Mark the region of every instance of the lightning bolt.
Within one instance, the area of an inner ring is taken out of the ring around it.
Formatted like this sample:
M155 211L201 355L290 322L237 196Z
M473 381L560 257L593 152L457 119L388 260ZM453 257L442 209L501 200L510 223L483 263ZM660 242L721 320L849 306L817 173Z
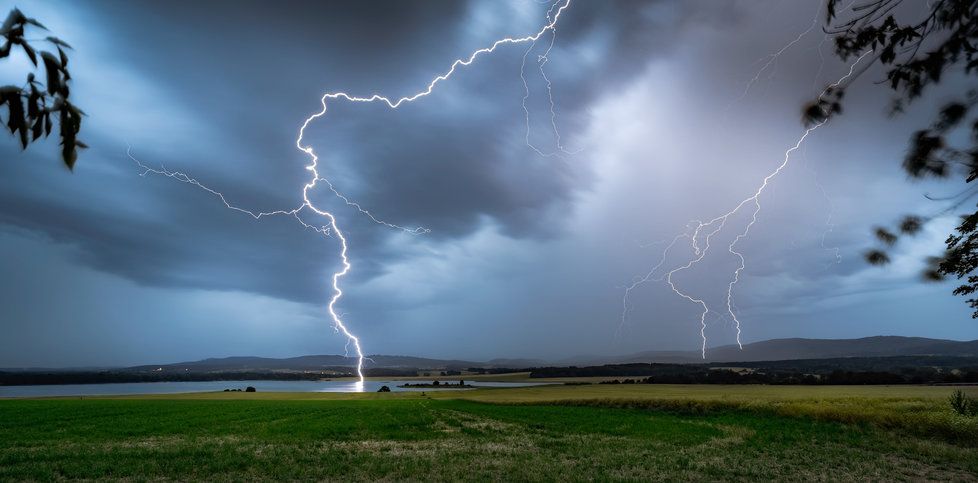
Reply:
M746 84L741 94L729 103L725 111L729 112L730 108L744 99L752 88L760 79L764 72L776 64L782 55L799 42L807 35L812 32L817 24L822 7L820 3L810 25L793 39L777 51L759 59L750 65L755 65L759 63L763 63L761 67L755 74ZM822 52L819 50L820 56ZM773 70L771 75L773 76Z
M301 189L302 204L292 209L258 212L239 207L229 202L225 195L183 172L166 170L165 165L155 169L139 161L132 153L131 146L127 151L127 156L141 168L140 176L151 174L162 176L195 186L217 197L228 209L245 214L257 220L273 216L288 216L293 218L302 226L326 237L335 237L340 244L341 269L333 273L331 279L332 294L327 305L327 310L335 329L347 338L347 346L352 344L357 356L358 390L362 390L364 381L363 368L365 358L359 338L349 330L335 307L344 294L339 281L353 269L348 256L349 244L333 213L317 206L309 197L321 181L333 194L377 224L412 234L423 234L431 231L423 227L407 228L380 219L338 191L330 181L319 173L319 157L311 146L303 143L306 130L312 122L326 115L328 101L339 100L355 103L384 103L392 110L430 95L439 84L449 79L458 69L469 66L479 57L490 54L502 45L531 43L529 50L548 32L552 32L550 44L544 54L538 59L541 74L546 81L550 102L551 121L559 150L563 152L556 124L556 116L550 82L543 69L556 37L556 25L563 12L570 6L571 0L558 1L552 4L547 13L547 23L534 34L521 37L508 37L497 40L487 47L473 51L468 57L456 59L445 72L433 78L424 89L413 94L395 99L379 94L363 97L341 92L326 92L320 99L321 109L305 119L300 128L295 143L297 149L309 156L311 162L305 167L311 174L310 180ZM325 224L317 226L304 221L300 214L304 211L310 211L325 220ZM529 89L523 77L527 93ZM542 151L532 148L542 155ZM529 146L529 133L526 140Z
M840 264L842 260L839 246L831 247L826 246L826 240L829 234L833 232L836 226L833 220L835 212L835 207L825 188L819 180L817 171L809 164L807 157L807 152L803 151L805 158L804 167L811 172L813 181L828 206L828 212L824 224L825 228L822 233L819 239L819 244L822 250L833 253L834 264ZM823 53L823 46L833 37L827 33L820 41L815 50L817 51L819 59L819 66L813 78L812 89L817 93L819 92L817 86L825 65L825 57ZM857 0L851 0L850 2L839 9L837 15L840 15L852 8ZM824 269L828 269L832 263L827 263Z
M530 96L529 85L525 76L526 62L530 52L537 46L537 40L533 40L523 55L520 72L520 76L524 89L521 105L525 115L525 141L527 146L542 157L560 156L562 154L573 155L581 150L567 151L562 144L559 130L557 124L557 117L555 104L552 91L552 83L545 71L545 66L549 59L549 55L555 44L557 33L556 29L551 29L550 41L544 53L537 57L538 71L545 82L549 102L550 122L555 144L556 151L545 153L530 141L531 128L530 119L530 113L526 103ZM553 12L559 3L553 3L547 13L548 21L554 21Z
M819 246L824 251L832 253L833 262L826 263L823 270L828 270L832 263L841 264L842 260L842 255L838 246L830 247L826 245L826 239L834 230L836 225L833 221L835 213L835 206L822 183L819 180L817 171L808 163L807 154L804 150L803 155L805 159L803 165L812 175L812 179L819 191L828 206L828 210L824 224L825 228L822 232L819 238Z
M705 358L707 340L705 332L706 326L706 319L711 311L706 301L689 294L676 285L673 276L694 266L704 259L710 250L712 238L724 228L731 217L738 213L746 206L753 205L750 220L727 247L728 252L735 256L740 263L734 271L726 292L726 308L735 325L738 345L742 348L741 335L741 322L734 309L733 291L746 264L744 256L735 248L739 242L748 236L762 207L760 197L774 179L788 167L793 153L801 147L810 135L827 122L827 118L806 129L796 142L785 151L782 161L771 173L764 177L751 196L746 198L729 211L706 222L694 220L687 227L687 232L677 236L666 249L660 262L643 277L638 279L626 288L623 303L622 321L626 319L629 306L628 296L637 286L651 280L665 280L675 294L703 308L700 315L701 357ZM659 278L652 278L661 267L669 251L682 238L689 238L694 255L687 263L671 270ZM858 64L873 51L867 51L858 57L850 66L848 72L837 81L825 88L819 96L819 101L827 93L852 77ZM690 226L694 226L691 235L688 231ZM700 246L701 235L704 245Z
M761 64L761 66L745 84L741 94L729 102L724 110L724 119L733 106L744 100L763 74L767 70L777 63L781 56L811 32L817 24L822 5L820 4L809 26L778 50L753 62L751 66ZM697 244L698 229L704 228L700 225L692 236L688 233L680 234L666 247L660 260L645 276L634 279L631 284L625 287L624 291L621 317L616 337L620 335L627 322L627 318L631 308L630 301L631 292L641 285L650 281L660 282L666 280L671 273L654 278L652 277L665 262L668 253L681 237L690 239L694 250L694 255L699 255ZM820 65L818 71L819 75L824 65L824 57L821 52L821 46L829 36L826 34L819 46ZM705 301L688 298L693 302L705 306ZM729 313L733 314L732 301L728 300ZM669 277L670 286L674 287ZM690 223L700 223L698 220ZM688 231L691 225L686 225ZM704 317L700 322L706 322ZM739 327L738 329L738 344L739 342Z
M664 280L664 276L655 278L653 277L665 263L669 253L676 244L683 238L690 239L690 233L682 233L675 236L663 251L662 256L658 263L651 268L644 276L636 277L629 285L624 288L624 294L622 302L622 311L620 324L616 333L616 337L620 336L627 322L628 315L631 310L630 297L632 291L636 289L641 285L651 281L660 282ZM661 244L657 242L649 245ZM639 245L644 248L646 245Z
M687 232L676 236L663 252L661 260L645 275L637 278L624 288L621 317L616 337L620 335L627 322L628 315L631 309L630 298L632 291L641 285L650 281L658 282L666 281L677 294L703 307L705 312L701 318L701 334L703 338L702 350L705 357L705 322L708 309L704 300L694 298L678 290L672 280L673 274L688 268L697 263L705 256L705 251L701 254L698 244L699 231L719 220L714 220L705 224L696 220L687 225ZM772 67L784 54L812 31L817 25L823 2L821 1L809 26L778 50L755 61L750 65L762 65L745 84L741 94L730 101L724 110L725 118L733 106L744 100L752 88L759 80L765 71ZM681 238L689 239L696 257L689 264L658 277L653 277L666 261L669 252ZM735 313L732 297L732 288L739 280L739 271L735 273L728 291L727 307L736 327L738 344L741 348L739 320ZM820 61L816 80L824 66L824 57L821 51L822 44L830 37L826 34L818 46ZM722 229L722 225L715 232L711 232L706 241L708 247L711 236ZM734 251L734 255L739 257L743 266L744 262L742 255ZM697 224L691 235L689 232L691 224ZM731 212L727 217L723 217L721 225L725 223ZM741 203L734 211L735 213L745 203ZM827 233L822 236L823 247ZM529 121L527 117L527 128L529 131Z

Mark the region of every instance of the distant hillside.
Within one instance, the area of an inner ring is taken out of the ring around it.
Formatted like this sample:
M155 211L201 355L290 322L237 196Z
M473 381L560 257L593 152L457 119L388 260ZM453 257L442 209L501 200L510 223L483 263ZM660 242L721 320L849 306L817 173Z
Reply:
M119 371L146 372L161 369L168 372L193 371L201 372L276 371L317 371L330 369L356 367L357 358L338 355L310 355L290 358L234 357L205 359L198 361L169 364L136 366L123 369ZM472 367L485 367L486 363L457 360L444 360L405 356L372 355L365 362L365 368L416 369L462 369Z
M548 361L540 359L521 359L501 358L497 358L484 363L468 367L483 367L506 368L521 368L536 367L548 364L550 363Z
M898 336L878 336L856 339L776 339L747 344L740 350L735 344L708 349L706 362L784 361L788 360L833 359L856 357L942 356L978 357L978 340L960 341ZM648 363L704 363L698 351L647 351L623 356L581 356L549 361L537 359L495 359L485 362L461 360L446 360L407 356L371 355L364 365L369 371L392 370L408 372L418 369L457 370L471 368L503 368L518 369L549 366L593 366L607 364ZM237 357L215 358L171 364L146 365L117 369L104 369L116 373L145 373L157 371L161 368L166 372L282 372L331 371L347 373L356 365L356 358L337 355L310 355L290 358ZM76 371L76 369L32 369L32 371ZM25 369L1 369L24 373Z
M978 341L957 341L916 337L888 336L877 336L855 339L808 339L800 338L776 339L747 344L740 350L735 344L708 349L706 362L770 361L859 357L920 356L978 356ZM554 361L535 359L494 359L487 362L436 359L407 356L371 355L364 365L369 369L463 369L475 367L488 368L526 368L550 365L557 366L613 364L642 362L679 363L700 363L704 361L698 351L648 351L622 356L581 356ZM283 359L254 357L229 357L162 365L146 365L127 368L123 371L144 372L162 368L166 371L226 372L231 371L315 371L355 367L357 358L338 355L311 355Z
M737 345L728 345L707 349L705 361L712 362L771 361L807 359L823 359L853 357L929 356L978 356L978 340L968 341L957 341L916 337L888 336L876 336L856 339L806 339L802 338L774 339L744 345L742 351ZM645 362L672 363L699 363L704 361L699 351L646 351L622 356L600 357L580 357L555 361L556 366L615 364Z
M743 351L734 345L718 347L708 352L707 359L711 361L740 361L814 359L853 357L918 356L978 356L978 340L968 341L958 341L912 337L890 336L876 336L857 339L804 339L800 338L768 340L745 345Z

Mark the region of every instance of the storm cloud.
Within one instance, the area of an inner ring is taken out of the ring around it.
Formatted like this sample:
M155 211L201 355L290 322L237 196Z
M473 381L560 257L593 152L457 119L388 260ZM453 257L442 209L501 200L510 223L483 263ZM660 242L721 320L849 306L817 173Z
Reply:
M662 246L648 243L673 237L690 219L717 216L751 193L801 133L800 106L844 71L817 25L743 91L768 56L811 27L819 12L815 5L753 2L575 2L562 17L542 77L539 64L548 44L504 46L462 70L421 101L392 110L383 105L331 101L327 115L311 123L305 139L321 157L321 172L344 194L387 222L432 230L416 236L377 225L325 189L315 193L317 204L333 210L350 241L351 272L341 309L369 352L477 358L685 349L698 345L698 312L659 283L637 290L624 338L618 329L623 287L658 261ZM325 281L339 262L337 241L304 229L287 216L256 221L228 210L211 194L165 177L143 176L125 150L147 164L188 173L244 208L263 211L298 207L308 158L294 147L299 124L318 109L324 91L411 96L457 59L500 38L535 33L544 22L551 4L536 2L348 2L279 4L231 1L206 3L60 2L21 6L74 45L75 93L86 112L87 150L72 175L59 170L53 143L20 153L15 143L0 143L0 241L11 256L3 263L1 366L128 363L237 354L274 355L340 352L344 344L319 312L329 295ZM943 239L938 229L903 250L891 270L870 269L858 255L870 244L868 226L894 219L915 206L891 202L950 187L907 184L896 166L909 132L932 114L939 91L896 120L885 117L886 94L873 86L869 71L843 117L820 130L764 198L760 221L743 247L749 264L737 292L747 341L782 336L911 335L973 337L964 305L950 297L947 285L921 286L916 277L919 259ZM720 297L734 260L719 253L680 281L705 297ZM730 321L710 320L711 341L731 343ZM543 156L557 151L546 87L549 79L564 154ZM23 61L0 67L5 83L27 66ZM948 321L939 327L922 323L933 312ZM37 311L39 303L65 308Z

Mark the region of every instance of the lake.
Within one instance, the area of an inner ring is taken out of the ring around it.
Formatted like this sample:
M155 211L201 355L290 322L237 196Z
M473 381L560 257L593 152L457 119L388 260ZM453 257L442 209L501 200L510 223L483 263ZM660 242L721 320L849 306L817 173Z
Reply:
M393 392L422 391L466 390L462 388L454 389L449 387L436 389L428 388L402 388L397 386L407 383L423 383L432 381L417 381L394 380L380 381L369 380L362 383L348 380L334 381L291 381L257 380L255 381L210 381L89 384L13 386L0 386L0 397L36 397L157 394L167 394L222 391L226 389L244 389L248 386L253 386L260 392L375 392L382 386L387 385ZM548 383L470 381L465 382L477 388L482 387L518 387L544 385Z

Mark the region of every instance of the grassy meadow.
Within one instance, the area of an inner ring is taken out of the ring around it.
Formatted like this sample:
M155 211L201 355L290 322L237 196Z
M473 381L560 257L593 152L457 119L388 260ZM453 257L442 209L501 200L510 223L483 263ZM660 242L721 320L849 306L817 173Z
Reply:
M729 386L589 385L491 389L455 392L360 394L298 393L220 393L127 397L0 400L0 480L99 479L240 480L244 479L411 480L647 480L652 479L737 480L978 480L978 420L953 414L946 401L953 388L904 386ZM965 389L978 398L978 387Z

